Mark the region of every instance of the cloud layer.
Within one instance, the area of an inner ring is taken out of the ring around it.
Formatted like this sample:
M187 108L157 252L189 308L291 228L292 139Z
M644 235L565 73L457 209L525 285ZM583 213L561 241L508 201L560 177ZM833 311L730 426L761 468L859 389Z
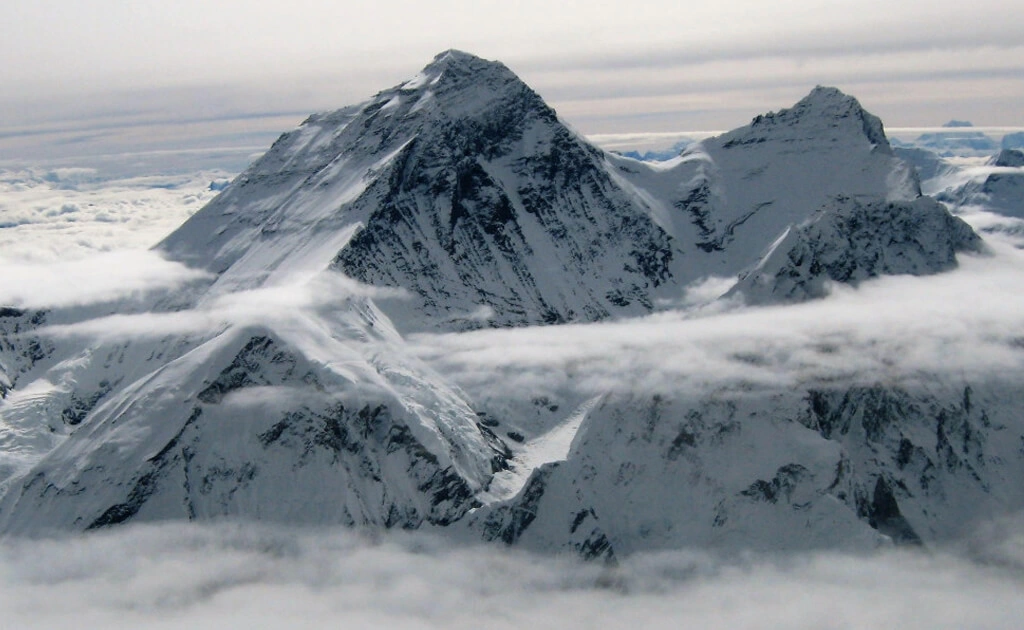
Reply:
M216 195L210 182L227 181L233 174L218 170L195 172L179 175L127 174L123 165L106 162L85 167L76 161L44 167L0 168L0 260L6 266L19 263L69 261L98 253L116 250L151 247ZM128 156L124 161L149 165L156 168L145 155Z
M144 525L61 539L7 540L0 544L0 612L6 624L20 628L279 628L283 627L494 628L591 628L595 627L810 628L1016 628L1024 612L1024 561L1020 520L997 524L967 552L920 553L885 551L863 556L838 554L720 557L695 550L633 556L612 567L479 547L455 547L428 535L364 535L353 531L285 529L225 523L200 526L185 524Z
M723 303L688 312L671 311L636 320L606 323L416 336L410 339L417 354L474 393L517 390L519 396L560 386L578 388L590 394L619 390L706 391L721 388L790 388L838 381L864 383L910 381L923 375L942 374L967 378L1016 378L1024 373L1024 361L1020 333L1024 325L1024 298L1016 289L1024 280L1024 253L1009 245L994 242L992 256L960 255L961 268L953 272L929 277L888 277L866 283L857 290L837 285L829 299L805 304L729 311Z
M864 382L900 380L938 371L965 376L1020 375L1024 370L1024 353L1019 332L1024 326L1024 298L1015 288L1024 283L1024 252L992 235L992 256L961 256L961 269L940 276L883 278L855 290L839 286L827 301L786 307L736 311L717 305L694 308L727 290L729 279L712 279L692 288L678 301L687 311L670 311L636 320L597 324L486 331L455 335L419 335L410 339L413 352L475 394L499 390L531 398L535 392L569 387L589 396L618 388L707 390L722 387L790 387L840 379ZM5 268L0 305L43 308L99 302L178 287L202 275L142 249L90 255L98 250L133 248L152 244L216 192L209 190L210 174L105 181L93 170L65 166L44 171L7 171L0 180L9 194L0 199L0 236ZM99 337L170 334L212 330L231 323L281 322L331 311L350 297L387 297L333 274L208 301L198 310L173 313L118 315L45 330L49 334ZM978 214L970 220L983 221L988 215Z

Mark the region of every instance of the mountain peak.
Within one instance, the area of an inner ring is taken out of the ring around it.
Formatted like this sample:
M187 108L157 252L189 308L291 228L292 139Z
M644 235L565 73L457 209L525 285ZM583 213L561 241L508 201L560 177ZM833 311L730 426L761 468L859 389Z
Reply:
M450 49L436 55L430 63L422 70L422 74L426 74L434 77L439 76L446 72L453 72L459 75L477 75L491 73L498 73L508 76L515 76L502 62L487 60L467 52L454 49Z
M778 114L790 114L794 117L804 117L809 115L826 118L837 122L848 119L858 122L864 134L874 144L888 148L889 144L880 119L866 111L855 97L849 95L834 87L818 85L805 97L788 110L784 110Z
M464 89L474 84L489 85L504 83L522 83L516 75L500 62L487 60L469 53L454 49L450 49L437 54L430 63L421 70L416 76L395 88L399 90L429 90L450 88Z
M808 95L789 108L756 116L747 127L740 128L721 137L725 148L738 145L757 144L772 140L792 141L800 139L820 142L831 136L833 142L843 136L854 139L865 138L886 153L891 151L881 120L863 109L857 99L834 87L818 85Z
M416 76L352 108L310 118L301 128L284 136L224 194L196 214L159 246L171 256L217 271L218 290L258 286L279 269L337 270L366 284L402 288L422 304L421 310L398 304L387 314L406 330L433 326L463 328L605 318L624 309L637 315L652 308L651 288L665 279L672 254L667 236L605 169L605 155L560 123L554 111L506 66L455 50L442 52Z
M503 65L499 62L489 61L467 52L456 49L448 49L437 54L428 66L453 65Z
M461 50L449 49L438 54L417 74L405 82L380 92L364 104L364 112L370 115L378 111L385 112L392 121L401 121L411 114L422 112L431 116L438 113L447 119L478 118L496 110L516 109L520 101L529 101L528 109L543 111L547 118L553 119L554 115L538 96L514 73L501 62L487 60Z
M806 98L817 97L841 99L842 100L856 100L854 97L845 93L839 89L833 86L827 86L819 84L813 88Z
M843 92L836 87L817 85L802 99L796 103L792 109L800 112L830 110L854 113L863 113L864 111L858 100L854 97Z

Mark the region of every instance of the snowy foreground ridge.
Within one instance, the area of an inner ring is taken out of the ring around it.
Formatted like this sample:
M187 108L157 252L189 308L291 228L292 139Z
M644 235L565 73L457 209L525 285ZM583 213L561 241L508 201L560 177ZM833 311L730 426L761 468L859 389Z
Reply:
M863 310L884 336L848 314L863 306L863 293L883 276L931 276L902 280L925 291L970 258L973 269L996 264L1002 255L938 201L922 196L916 169L893 154L880 120L835 88L818 87L791 108L756 117L749 125L687 147L678 158L653 165L602 151L563 125L541 98L501 64L452 50L437 56L419 75L358 105L309 117L155 248L165 258L192 268L182 288L45 308L0 304L0 533L80 531L142 521L234 519L379 528L431 528L460 541L488 541L607 559L637 551L701 546L741 549L869 548L881 544L927 544L964 535L977 522L1024 508L1024 446L1019 337L978 336L986 346L967 353L956 326L936 325L928 355L915 343L926 329L918 317L902 336L884 323L895 302ZM966 187L954 193L976 205L996 194L999 208L1014 208L1009 173L986 188ZM713 278L733 279L699 306L692 297ZM997 166L1008 172L1017 155L1006 154Z

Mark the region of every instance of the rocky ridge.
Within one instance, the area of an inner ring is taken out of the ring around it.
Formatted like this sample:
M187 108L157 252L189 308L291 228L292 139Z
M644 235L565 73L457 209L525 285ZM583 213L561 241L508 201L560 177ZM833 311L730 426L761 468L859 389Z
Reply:
M855 286L865 280L883 275L927 275L949 271L957 266L957 253L980 253L983 249L982 241L969 226L931 198L923 197L911 202L873 202L861 203L849 198L840 198L820 211L805 223L791 228L781 236L754 268L742 274L728 296L741 295L747 304L796 302L827 296L830 283L841 283Z

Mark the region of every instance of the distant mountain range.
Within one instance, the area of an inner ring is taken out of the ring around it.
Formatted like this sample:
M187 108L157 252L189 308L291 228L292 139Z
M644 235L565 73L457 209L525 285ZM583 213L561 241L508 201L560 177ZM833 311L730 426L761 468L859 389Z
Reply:
M1000 150L1000 143L980 130L975 130L973 125L970 121L952 120L943 125L945 130L925 133L920 135L912 141L898 141L894 143L897 147L923 149L933 152L942 157L990 155ZM1015 134L1007 134L1003 140L1003 148L1011 148L1015 141Z

